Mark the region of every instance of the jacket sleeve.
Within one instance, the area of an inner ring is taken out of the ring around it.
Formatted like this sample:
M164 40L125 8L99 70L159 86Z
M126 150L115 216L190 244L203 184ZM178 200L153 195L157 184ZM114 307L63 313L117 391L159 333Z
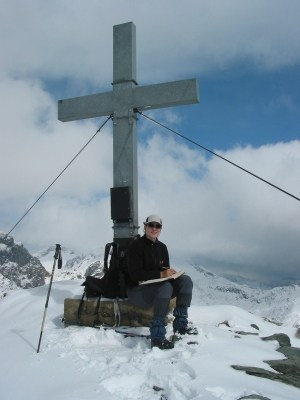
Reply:
M160 272L157 268L156 270L147 269L145 263L145 256L143 246L142 247L138 241L135 241L130 247L128 251L127 259L128 271L130 279L135 283L152 279L160 279Z

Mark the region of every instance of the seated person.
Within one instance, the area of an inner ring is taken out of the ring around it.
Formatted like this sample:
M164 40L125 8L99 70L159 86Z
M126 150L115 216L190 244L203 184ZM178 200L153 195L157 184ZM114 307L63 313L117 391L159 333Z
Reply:
M138 285L139 282L171 276L177 272L169 266L169 255L166 245L158 240L162 227L162 221L159 216L153 214L148 217L144 223L144 230L145 234L134 241L128 250L128 269L130 281L127 286L127 294L129 299L132 303L142 307L146 307L153 306L153 316L150 327L151 346L163 349L170 349L174 347L174 344L166 338L165 318L168 312L171 298L176 297L176 306L173 313L174 317L173 326L173 331L182 335L187 334L198 334L196 327L188 325L188 314L187 310L191 303L193 283L191 279L188 275L184 274L175 279L143 285Z

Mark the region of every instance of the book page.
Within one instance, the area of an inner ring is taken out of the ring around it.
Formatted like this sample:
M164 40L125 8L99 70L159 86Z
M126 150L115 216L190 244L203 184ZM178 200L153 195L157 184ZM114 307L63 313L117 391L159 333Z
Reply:
M168 280L176 279L185 273L184 271L178 271L173 275L168 277L155 279L145 281L141 282L139 282L139 285L143 285L147 284L156 283Z

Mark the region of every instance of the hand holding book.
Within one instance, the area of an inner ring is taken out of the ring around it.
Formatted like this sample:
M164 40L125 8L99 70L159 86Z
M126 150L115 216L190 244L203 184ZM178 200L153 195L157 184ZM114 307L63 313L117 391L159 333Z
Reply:
M170 273L170 275L169 276L157 279L147 280L148 281L139 282L139 285L143 285L148 284L160 282L173 279L176 279L185 273L186 272L182 271L177 272L174 270L172 270L176 273ZM163 272L170 271L168 270L164 270L166 271L161 271Z
M175 274L176 274L176 270L175 270L172 268L168 268L163 270L160 272L160 278L168 278Z

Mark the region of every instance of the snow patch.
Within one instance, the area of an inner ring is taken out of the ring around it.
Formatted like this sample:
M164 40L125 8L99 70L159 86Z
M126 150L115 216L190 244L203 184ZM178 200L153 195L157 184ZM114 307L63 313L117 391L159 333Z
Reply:
M245 395L258 394L274 400L294 400L300 397L300 390L288 385L251 376L231 368L231 364L250 365L267 369L267 365L263 360L280 358L280 353L276 352L278 345L276 341L262 341L261 337L281 332L289 335L293 346L299 347L300 340L295 337L296 329L289 325L277 326L236 306L216 305L205 306L195 301L190 309L190 318L198 328L197 345L187 345L188 337L178 342L172 350L162 351L156 348L151 349L149 342L146 338L123 337L112 329L108 330L71 326L65 328L62 322L64 297L77 297L82 291L77 282L73 281L53 282L42 339L40 353L36 352L48 286L25 290L21 289L15 291L0 301L0 354L0 375L5 383L1 390L1 400L18 399L43 400L126 400L131 399L158 400L164 397L173 400L193 400L197 399L214 400L235 400ZM252 335L236 337L235 331L242 330L254 331L252 324L259 326L258 335ZM171 333L171 326L167 326L169 336ZM149 328L141 328L143 332Z

